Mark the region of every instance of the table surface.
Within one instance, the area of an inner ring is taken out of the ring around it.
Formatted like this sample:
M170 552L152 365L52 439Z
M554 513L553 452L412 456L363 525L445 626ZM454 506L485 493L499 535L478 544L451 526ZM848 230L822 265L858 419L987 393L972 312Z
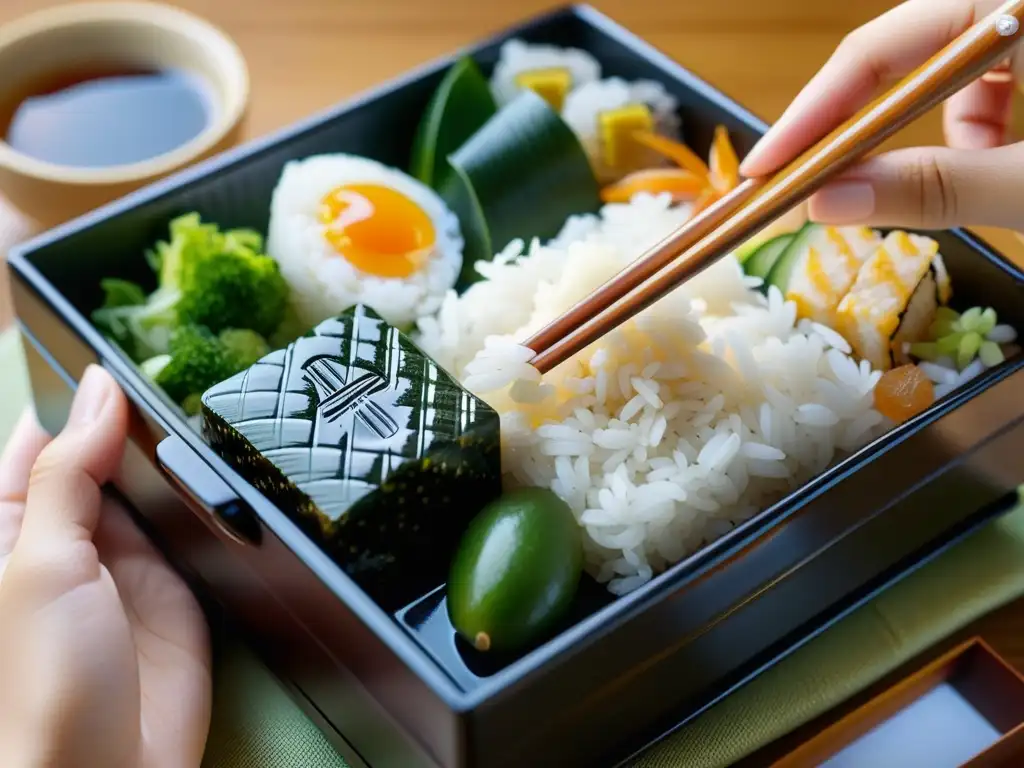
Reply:
M560 4L549 0L482 1L478 0L376 0L372 3L344 0L175 0L176 4L203 15L234 37L248 61L253 85L247 138L264 134L523 19ZM861 0L855 3L794 0L593 0L592 4L764 118L774 120L847 32L894 5L890 0ZM1024 669L1024 605L1024 601L994 613L966 631L979 631L1002 653ZM942 143L939 115L935 112L894 137L889 146ZM28 233L31 229L0 197L0 243ZM982 229L981 234L1024 265L1024 246L1011 233ZM41 0L1 0L0 23L52 3ZM11 321L5 270L0 270L0 329Z

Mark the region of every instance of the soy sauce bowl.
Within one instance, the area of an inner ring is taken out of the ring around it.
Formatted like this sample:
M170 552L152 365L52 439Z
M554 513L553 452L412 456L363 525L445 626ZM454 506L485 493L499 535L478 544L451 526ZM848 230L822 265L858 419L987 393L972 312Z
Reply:
M246 64L238 47L227 35L203 19L174 7L144 2L102 2L59 6L22 17L0 28L0 138L0 193L25 215L46 227L68 220L200 160L224 150L237 141L245 119L249 95L249 78ZM19 151L3 140L16 106L32 94L42 81L101 68L112 71L179 71L199 79L209 99L204 127L192 138L163 153L127 164L95 166L59 164Z

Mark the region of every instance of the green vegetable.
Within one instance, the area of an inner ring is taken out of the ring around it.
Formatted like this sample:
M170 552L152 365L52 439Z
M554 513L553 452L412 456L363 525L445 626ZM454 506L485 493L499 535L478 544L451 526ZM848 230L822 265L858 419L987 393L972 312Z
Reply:
M271 335L282 322L288 298L288 288L275 260L261 253L262 239L258 233L242 229L223 232L215 225L202 223L197 213L183 215L170 223L170 241L159 242L146 258L159 276L158 288L147 297L123 281L106 281L107 303L93 314L93 323L112 336L136 362L168 351L172 334L179 326L204 325L215 334L227 328L248 328L265 337Z
M567 504L551 491L537 488L526 488L509 493L485 507L471 523L463 537L452 565L447 587L447 597L449 616L455 629L478 650L517 651L540 639L563 616L573 600L582 574L583 554L580 528Z
M270 346L264 338L254 331L247 329L226 329L219 334L219 339L229 360L234 372L245 370L270 353Z
M156 291L148 297L142 295L143 302L138 304L123 303L130 298L138 298L138 294L134 294L121 285L108 293L107 303L92 313L93 323L120 345L133 360L138 361L167 351L171 333L176 322L176 313L173 309L178 297L172 292Z
M473 60L467 57L460 60L446 74L427 107L419 125L414 141L411 156L411 175L428 185L436 187L441 185L449 172L447 157L460 147L498 111L488 83Z
M102 280L100 285L105 294L104 309L112 309L145 303L147 297L143 289L137 284L129 281L113 278Z
M735 251L736 258L743 264L763 245L771 240L784 235L792 236L808 221L805 203L790 210L762 229L748 240Z
M944 306L940 306L936 311L934 319L928 331L930 338L937 340L955 331L959 326L960 315L956 311Z
M764 280L764 290L767 291L768 287L774 285L785 295L799 256L805 251L808 241L820 229L820 225L808 222L793 237L783 252L776 258Z
M995 310L991 308L986 308L981 314L976 326L976 331L982 335L986 335L993 330L997 323L997 316Z
M757 277L766 278L776 261L795 237L791 234L777 236L769 240L756 249L743 264L744 271L749 275Z
M267 354L269 348L261 336L250 330L228 329L216 336L203 326L190 325L177 328L170 337L168 353L155 356L141 363L140 370L167 393L170 398L184 406L188 403L193 407L199 404L197 399L210 387L246 369Z
M463 288L479 279L475 266L477 261L487 261L514 239L519 238L528 243L534 238L547 239L556 235L571 215L597 211L600 206L599 188L585 151L574 133L544 99L532 91L525 90L496 114L457 151L448 158L452 171L438 192L459 218L465 243L462 270L457 287Z
M993 308L973 307L960 314L946 307L941 307L937 310L935 319L929 329L929 334L935 341L928 346L935 349L937 356L952 356L958 368L963 371L977 356L987 368L1002 363L1005 357L998 343L986 339L987 335L996 327L998 320L997 314ZM912 346L911 353L922 359L927 359L914 350L927 345L917 344Z
M982 337L973 331L963 334L957 350L957 365L961 370L967 367L978 353L982 344Z
M203 324L215 332L228 328L245 327L267 337L274 332L283 319L288 296L288 286L281 275L276 261L251 251L222 251L213 258L201 258L185 267L181 281L181 296L176 308L180 324Z
M978 355L982 362L987 367L993 367L1002 363L1006 359L1000 346L996 342L986 341L981 344Z
M911 344L909 351L912 356L920 360L931 362L935 362L940 356L936 343L932 342L917 342Z
M964 312L960 317L959 324L961 331L975 331L981 318L982 311L980 307L973 307Z
M936 341L936 348L940 355L954 355L958 353L961 341L964 335L963 333L952 333L941 338Z

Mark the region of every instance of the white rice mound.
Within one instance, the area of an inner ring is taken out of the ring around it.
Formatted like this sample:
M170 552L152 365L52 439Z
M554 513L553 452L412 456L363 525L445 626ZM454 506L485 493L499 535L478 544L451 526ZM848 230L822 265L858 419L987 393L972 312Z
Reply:
M601 78L601 66L595 58L583 50L540 44L531 44L519 39L511 39L502 45L491 79L491 90L497 104L501 107L513 100L520 93L521 87L514 82L519 74L535 70L559 68L568 69L572 78L572 90Z
M513 242L492 263L476 265L485 278L459 297L450 291L436 317L421 319L416 338L423 349L501 413L505 486L529 485L550 488L570 505L583 530L588 571L616 594L626 594L820 473L845 452L853 452L892 426L873 407L873 387L882 374L851 358L849 345L836 331L796 319L796 307L773 288L767 298L755 289L760 280L744 276L737 260L729 256L542 378L527 363L533 352L517 345L611 276L687 217L686 207L671 207L667 196L639 195L631 203L607 205L598 216L573 217L556 239L546 244Z
M298 319L307 329L360 303L370 306L389 323L399 327L411 326L418 317L436 312L449 289L455 284L462 266L463 240L458 220L433 190L405 173L370 159L342 154L313 156L286 164L273 194L267 243L267 253L279 262L283 276L290 285L293 309ZM421 208L433 222L436 238L435 246L424 267L406 278L383 278L362 272L334 250L324 237L325 227L317 218L320 202L325 195L338 186L352 183L369 183L387 186L407 196Z

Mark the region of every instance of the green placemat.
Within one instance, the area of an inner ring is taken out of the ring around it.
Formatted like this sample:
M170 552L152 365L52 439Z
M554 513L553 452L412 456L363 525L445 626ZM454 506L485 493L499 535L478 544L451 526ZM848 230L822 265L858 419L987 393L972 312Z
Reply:
M817 716L861 690L923 650L982 615L1024 594L1024 508L986 527L873 600L636 761L633 768L723 768ZM316 728L291 702L284 690L251 653L236 638L228 638L218 646L212 727L203 768L341 768L346 765ZM0 371L4 371L0 407L0 446L5 441L25 401L27 389L20 346L14 333L0 334Z

